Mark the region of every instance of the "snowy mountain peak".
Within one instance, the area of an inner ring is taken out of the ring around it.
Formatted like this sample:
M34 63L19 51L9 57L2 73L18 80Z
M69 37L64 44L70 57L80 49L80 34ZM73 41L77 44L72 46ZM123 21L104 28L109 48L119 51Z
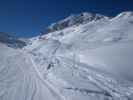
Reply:
M63 20L56 23L51 26L52 31L59 30L42 36L42 37L39 36L29 39L29 43L22 49L13 49L2 44L13 45L11 46L22 44L21 41L28 41L24 39L19 40L5 33L0 33L0 100L133 100L133 41L133 18L128 16L132 16L132 13L123 13L124 18L122 17L117 19L116 17L110 20L105 20L105 16L95 14L87 13L83 13L78 15L72 15Z
M117 14L119 15L115 17L120 18L124 18L133 17L133 11L127 11L123 12L119 14Z
M42 36L43 37L36 37L31 40L31 44L24 48L32 55L32 61L37 67L40 73L40 75L44 76L44 80L47 80L52 83L54 87L57 87L57 90L61 91L60 94L67 98L63 99L57 99L60 100L118 100L133 100L133 62L130 60L133 59L133 20L131 12L125 12L113 18L105 20L105 19L106 17L101 15L88 13L84 13L77 15L72 15L63 20L62 20L50 26L51 31L55 31ZM120 16L120 18L116 18ZM104 19L104 20L100 20L100 19Z
M70 27L74 25L78 25L90 22L99 20L104 19L108 19L110 18L103 15L97 14L96 14L85 12L84 13L72 15L68 17L63 20L59 21L56 23L51 24L47 29L48 34L50 32L52 32L64 29L65 28Z

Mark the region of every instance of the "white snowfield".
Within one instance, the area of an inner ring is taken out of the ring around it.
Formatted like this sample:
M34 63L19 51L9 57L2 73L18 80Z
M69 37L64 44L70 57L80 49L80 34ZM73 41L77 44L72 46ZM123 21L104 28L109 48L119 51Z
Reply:
M9 47L2 43L0 43L0 100L133 100L133 44L133 12L124 12L111 19L105 18L98 20L96 20L78 25L74 25L61 30L56 31L42 36L38 36L30 39L31 43L22 49L15 48Z
M37 68L29 54L25 54L25 53L19 50L14 50L5 46L0 44L0 82L0 100L64 100L63 96L59 94L57 90L51 86L48 82L44 80L40 74L39 72L38 74Z

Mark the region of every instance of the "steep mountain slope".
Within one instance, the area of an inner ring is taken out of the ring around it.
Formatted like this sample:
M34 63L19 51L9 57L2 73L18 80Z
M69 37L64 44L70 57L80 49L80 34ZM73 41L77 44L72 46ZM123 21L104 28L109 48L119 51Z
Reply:
M124 12L113 18L105 17L98 14L94 15L89 13L79 14L78 21L70 17L64 20L57 22L61 24L56 24L57 29L51 28L52 30L48 34L31 38L29 44L23 48L17 49L14 44L19 44L18 40L11 37L7 35L0 34L0 100L133 100L133 73L132 68L133 62L131 61L133 58L133 33L133 12ZM66 23L68 20L68 24L64 27L61 23Z
M132 100L133 98L132 84L133 76L132 71L133 67L132 66L133 64L131 60L133 57L132 50L133 52L133 33L132 35L133 29L133 17L132 12L124 12L113 18L109 19L111 18L90 21L86 23L80 23L80 25L73 25L70 27L66 27L63 29L49 33L49 34L41 36L41 38L37 37L31 39L32 45L27 46L26 48L33 56L34 61L38 67L39 72L56 87L60 90L62 95L63 95L70 100L103 100L107 99L120 100Z
M47 33L56 31L64 29L75 25L77 26L81 24L84 24L90 22L97 21L101 20L110 19L110 18L100 14L94 14L86 12L84 12L84 13L72 15L66 18L65 19L52 24L49 26L48 27L46 30ZM45 32L44 33L45 35Z

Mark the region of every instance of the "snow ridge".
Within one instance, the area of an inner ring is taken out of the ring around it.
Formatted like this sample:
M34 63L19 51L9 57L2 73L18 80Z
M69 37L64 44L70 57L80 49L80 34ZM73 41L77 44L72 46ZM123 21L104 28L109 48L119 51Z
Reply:
M52 24L49 26L48 26L47 30L46 28L47 33L56 31L64 29L68 27L70 27L74 25L78 25L90 22L95 21L106 19L108 19L110 18L100 14L95 14L87 12L83 12L85 13L78 14L74 14L70 16L65 18L65 19L62 20Z

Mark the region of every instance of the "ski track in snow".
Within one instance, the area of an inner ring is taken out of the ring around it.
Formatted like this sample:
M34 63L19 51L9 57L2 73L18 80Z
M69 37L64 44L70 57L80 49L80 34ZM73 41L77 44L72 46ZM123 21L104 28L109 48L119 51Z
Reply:
M27 45L25 49L19 50L16 49L17 46L22 47L25 45L25 42L10 39L6 34L0 33L0 82L0 100L82 100L86 100L91 99L91 94L93 94L94 98L93 100L133 100L133 87L129 81L123 80L122 81L126 82L126 86L120 83L121 79L117 79L114 74L115 71L124 78L124 77L132 80L133 75L132 72L132 67L133 63L129 60L133 57L132 53L133 47L132 48L133 38L133 12L124 12L113 18L108 17L99 15L94 17L93 15L85 13L78 15L78 19L76 16L66 18L66 19L51 25L50 27L51 33L47 34L43 36L38 36L30 40L31 45ZM119 67L115 70L110 71L110 66ZM44 76L45 71L47 73L47 77ZM106 72L106 69L108 69L110 73ZM7 45L1 45L1 42L5 44ZM58 62L54 62L54 60L58 60ZM66 27L63 25L68 24ZM118 45L112 45L116 43ZM8 48L6 46L10 46Z
M37 66L34 62L32 58L29 56L30 59L36 72L38 75L38 76L45 86L47 86L47 87L55 97L57 97L58 100L66 100L64 96L62 95L61 94L55 87L50 84L52 83L50 83L46 80L45 80L39 71L38 72Z
M89 80L89 81L97 87L101 89L103 91L101 92L100 92L92 91L92 93L94 92L94 94L98 94L98 93L103 95L111 97L111 98L116 100L118 99L133 100L125 93L126 94L122 94L125 92L127 91L117 90L117 88L121 88L122 90L122 87L120 86L116 88L114 88L114 84L117 85L119 84L114 80L113 79L106 76L104 76L97 71L99 70L94 70L96 69L82 63L74 61L75 65L76 66L73 66L75 69L76 70L79 72L81 72L80 76L81 74L81 77L82 77ZM71 90L83 91L82 89L78 88L73 88L69 87L66 89ZM73 59L65 58L67 57L58 56L59 58L64 59L71 61L73 61ZM87 73L85 76L83 75L82 74L83 73ZM83 65L84 65L87 67L83 67ZM112 82L112 84L109 83ZM124 92L122 93L120 92Z

